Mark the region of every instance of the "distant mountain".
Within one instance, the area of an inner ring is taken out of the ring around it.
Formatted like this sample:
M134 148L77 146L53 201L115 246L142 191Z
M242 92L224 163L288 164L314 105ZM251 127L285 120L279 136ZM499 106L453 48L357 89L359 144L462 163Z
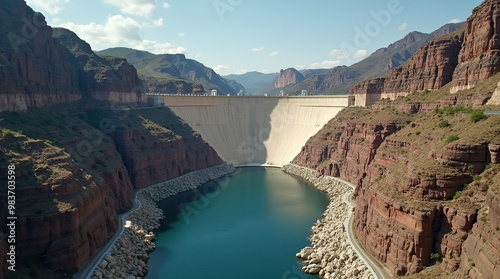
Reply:
M308 90L309 93L316 94L347 94L352 85L362 80L384 76L388 74L390 70L399 66L406 62L420 47L433 39L453 32L462 27L466 22L454 24L447 24L430 34L418 32L411 32L403 38L385 48L379 49L363 60L350 66L340 66L324 72L318 72L319 70L314 70L302 71L306 79L300 83L294 85L292 84L282 89L288 94L293 95L299 94L303 90ZM278 90L274 90L269 85L264 90L272 94L277 94Z
M286 86L293 85L297 84L305 80L305 78L300 72L293 68L289 68L285 70L282 69L279 74L274 83L274 88L277 89L285 88Z
M259 90L268 86L274 82L278 75L278 73L274 73L266 74L254 71L252 72L248 72L244 74L235 74L223 76L229 80L234 80L244 86L245 90L245 94L249 95L253 95Z
M229 94L234 95L245 88L242 85L234 81L230 81L220 76L212 69L205 66L201 63L192 59L188 59L182 54L162 54L158 55L143 51L127 48L120 47L118 48L110 48L96 53L102 56L114 56L124 58L130 63L136 67L140 78L143 80L147 92L168 93L192 93L199 94L204 92L208 92L214 89L218 90L221 95Z

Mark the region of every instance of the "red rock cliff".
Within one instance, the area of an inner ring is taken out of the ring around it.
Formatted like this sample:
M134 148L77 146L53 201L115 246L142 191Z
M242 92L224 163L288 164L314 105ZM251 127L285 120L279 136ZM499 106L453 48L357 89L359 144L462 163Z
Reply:
M294 68L290 68L285 70L281 70L279 75L275 81L274 86L274 88L283 88L289 85L292 85L297 84L301 82L305 79L303 75L295 69Z
M474 9L472 16L468 18L464 38L464 42L458 58L459 64L454 72L453 79L453 85L450 91L453 93L463 89L474 87L478 81L485 79L500 71L500 1L496 0L486 0L478 7Z
M439 38L426 44L419 49L406 64L400 67L393 69L388 77L364 81L351 87L350 94L356 96L355 105L360 106L371 106L381 99L388 98L393 100L400 96L405 96L415 91L431 90L440 88L451 81L453 76L453 72L458 62L458 54L461 48L463 35L461 31L457 34L447 35L448 38Z
M372 110L357 108L347 108L331 121L316 135L308 141L302 151L294 160L296 164L315 169L321 174L338 176L358 186L355 192L357 204L355 212L355 227L359 240L371 254L383 261L394 274L401 275L417 273L430 263L430 253L439 253L443 259L442 268L447 271L454 271L460 266L463 244L477 217L479 206L470 196L474 191L464 192L461 198L455 194L465 185L471 182L473 173L482 171L488 162L496 160L498 145L487 142L496 140L488 131L492 127L500 127L498 118L460 128L464 135L465 142L460 144L454 143L444 144L444 135L448 134L447 129L435 130L440 115L433 113L418 115L410 115L386 108L382 110ZM480 136L485 143L467 142L466 138L469 132ZM466 121L470 122L468 114L455 117L451 125L455 126Z
M72 102L80 99L78 78L64 54L64 49L58 41L52 37L52 28L46 25L45 18L40 13L36 13L21 0L9 0L0 2L0 25L4 27L0 33L0 81L2 85L0 89L0 111L17 110L25 110L29 107L41 107L59 103Z

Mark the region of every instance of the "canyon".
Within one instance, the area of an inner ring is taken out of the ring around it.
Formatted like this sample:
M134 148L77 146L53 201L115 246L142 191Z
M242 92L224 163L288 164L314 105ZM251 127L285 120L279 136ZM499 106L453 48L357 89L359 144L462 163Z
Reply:
M498 58L500 1L486 0L474 10L462 29L432 40L419 48L407 63L392 69L389 76L371 79L352 86L350 92L355 98L355 107L347 107L351 99L346 97L288 98L206 97L156 96L148 95L136 68L124 58L98 56L71 31L48 27L42 15L33 11L22 0L0 2L0 23L11 31L1 30L0 51L0 111L2 115L0 142L0 181L6 181L7 166L16 165L18 218L17 249L20 264L28 272L35 270L73 272L81 267L98 248L102 246L117 229L117 215L129 209L135 191L191 172L221 165L226 162L236 165L284 165L290 162L316 171L316 175L339 177L355 185L354 227L359 241L395 275L408 276L424 271L432 263L444 277L451 273L463 278L497 278L500 259L499 207L500 195L500 116L483 114L486 109L498 110L500 60ZM298 82L304 77L286 69L275 86L286 86ZM181 82L163 87L185 92L204 91L203 87ZM4 275L7 246L4 230L0 235L0 268ZM351 80L357 74L341 68L339 79ZM29 23L39 31L28 37L21 31ZM34 259L42 264L33 267L26 263ZM0 218L5 219L7 214L1 210ZM185 57L175 56L186 63Z

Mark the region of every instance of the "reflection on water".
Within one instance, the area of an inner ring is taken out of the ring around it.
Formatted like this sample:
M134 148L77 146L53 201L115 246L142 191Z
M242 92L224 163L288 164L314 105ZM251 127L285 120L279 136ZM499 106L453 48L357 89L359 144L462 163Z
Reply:
M311 226L321 215L326 208L327 202L326 196L305 182L284 173L280 169L262 168L241 168L235 175L205 184L199 189L170 198L161 202L160 206L165 212L166 217L157 233L156 249L151 255L148 278L177 279L256 279L283 279L314 278L300 272L300 264L294 255L303 247L309 245L308 237Z

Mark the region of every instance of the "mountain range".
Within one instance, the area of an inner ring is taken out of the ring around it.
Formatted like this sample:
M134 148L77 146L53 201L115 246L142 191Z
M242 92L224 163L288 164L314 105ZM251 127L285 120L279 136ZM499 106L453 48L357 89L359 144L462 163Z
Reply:
M191 59L187 59L184 54L159 54L159 55L144 51L121 47L103 50L96 53L103 56L112 56L124 58L136 68L145 88L146 92L178 94L184 94L189 93L200 94L208 92L212 90L218 90L218 93L224 95L235 95L245 87L234 81L228 80L220 76L212 69L205 66L201 63Z
M309 93L316 94L347 94L351 86L360 81L372 78L380 77L388 74L393 69L405 63L421 46L434 39L451 33L463 27L465 22L459 23L449 23L429 34L415 31L410 33L400 40L397 41L384 48L379 49L366 58L350 66L339 66L329 70L320 69L314 70L304 70L298 71L292 68L286 70L282 70L280 73L266 74L255 72L248 73L241 75L230 75L225 77L235 80L240 83L246 88L248 93L259 95L268 94L275 95L282 90L291 95L299 94L303 90L308 90ZM295 72L299 72L305 79L296 78L296 74L290 75L291 70ZM276 78L271 80L272 76Z

